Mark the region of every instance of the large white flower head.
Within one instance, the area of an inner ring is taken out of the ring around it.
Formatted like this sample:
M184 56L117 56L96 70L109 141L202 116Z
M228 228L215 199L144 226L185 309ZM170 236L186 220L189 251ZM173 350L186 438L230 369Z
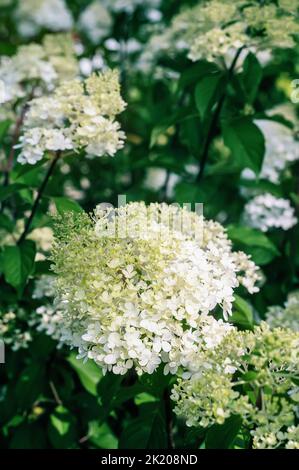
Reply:
M247 266L242 253L234 252L222 226L185 209L165 204L130 203L115 210L98 207L91 220L86 214L74 217L70 216L59 223L56 242L53 251L54 270L57 276L58 299L66 304L64 323L71 333L82 337L79 352L91 358L106 370L111 370L117 374L123 374L134 366L138 373L146 372L152 373L161 363L165 363L165 372L176 372L179 366L190 368L192 364L192 357L201 350L215 347L230 330L231 326L208 315L216 309L222 311L225 318L231 313L234 289L242 282L251 293L258 290L254 284L259 278L256 266L247 258Z
M266 322L273 328L281 326L299 332L299 291L296 291L289 294L287 300L284 305L284 307L278 306L273 306L269 307L266 313Z
M243 46L257 50L268 50L276 47L281 48L293 47L295 43L293 37L299 34L299 27L297 20L298 3L294 0L287 3L282 0L275 2L261 2L257 0L233 0L210 0L201 2L195 6L184 10L175 17L169 27L159 35L153 36L145 53L149 54L154 48L153 55L158 55L162 50L168 54L184 51L192 61L205 60L212 61L229 56ZM160 45L160 49L155 47Z
M0 57L0 80L2 93L1 102L11 102L11 105L20 98L32 95L32 90L35 90L35 94L41 94L53 89L53 87L63 80L73 79L78 73L79 69L75 55L72 41L70 36L66 34L45 35L41 45L33 43L28 45L24 45L19 47L15 55L11 57L6 56Z
M243 218L245 223L254 228L260 229L261 231L266 232L272 229L280 228L284 230L288 230L296 224L298 220L295 216L295 212L288 199L278 198L269 193L265 193L254 197L245 205Z
M71 150L78 151L84 148L88 154L95 156L107 155L112 156L123 146L125 137L124 132L120 130L120 124L115 120L115 116L124 110L125 104L121 97L117 71L107 71L100 75L93 74L83 82L76 80L65 82L56 88L51 95L32 100L24 122L24 133L21 137L19 146L21 150L18 160L21 163L35 164L38 160L42 159L45 152L53 152Z
M297 413L299 396L297 383L299 358L299 334L290 330L281 328L270 329L268 325L263 323L252 332L239 332L235 329L221 341L215 350L206 354L206 369L197 362L199 368L198 372L188 377L179 378L172 391L172 398L175 403L174 411L179 416L185 419L188 426L195 426L208 427L214 424L223 424L226 419L232 415L238 415L242 417L242 426L244 430L249 431L253 439L253 448L275 448L279 447L294 448L299 448Z
M25 37L31 37L37 34L42 29L46 29L54 32L63 31L67 31L71 29L73 25L73 18L64 0L27 0L18 2L18 7L16 11L16 22L17 28L20 34Z

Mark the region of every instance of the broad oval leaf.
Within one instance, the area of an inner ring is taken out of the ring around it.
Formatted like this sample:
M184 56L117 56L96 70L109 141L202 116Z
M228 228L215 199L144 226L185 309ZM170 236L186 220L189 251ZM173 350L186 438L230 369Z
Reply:
M235 162L237 163L240 169L247 168L251 168L257 175L260 171L262 166L265 150L265 140L263 134L257 126L248 118L242 117L222 125L222 131L225 145L230 149Z

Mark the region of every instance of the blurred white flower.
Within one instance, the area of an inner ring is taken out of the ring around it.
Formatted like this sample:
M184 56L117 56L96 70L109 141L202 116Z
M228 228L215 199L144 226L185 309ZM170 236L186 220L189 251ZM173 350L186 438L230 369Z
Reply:
M9 346L13 351L17 351L20 349L27 348L32 340L32 336L27 324L26 319L26 313L23 309L18 307L14 307L5 312L1 311L0 314L0 337L4 342L4 344Z
M289 294L287 300L284 305L284 307L278 306L273 306L269 307L266 313L266 321L270 326L272 328L280 327L287 328L299 332L299 291L296 291Z
M93 1L81 14L78 23L79 27L94 44L96 44L102 39L109 34L112 26L113 20L111 15L106 7L98 1Z
M149 21L153 22L157 22L161 21L161 20L163 16L161 11L157 9L153 9L153 8L146 11L146 16Z
M266 149L262 167L259 177L270 181L278 185L281 174L289 164L298 160L299 160L299 142L295 137L291 129L277 122L269 120L256 120L255 123L263 133L265 138ZM242 173L242 177L245 179L254 179L255 177L254 173L249 169L245 169Z
M63 81L74 78L78 72L78 65L75 58L72 40L69 35L61 34L47 35L43 38L42 44L32 44L20 46L17 50L16 54L10 57L4 55L0 59L0 79L2 95L2 102L10 102L12 104L19 99L30 95L34 89L36 95L50 92L54 86Z
M46 29L54 32L63 31L67 31L71 29L73 25L73 18L64 0L27 0L18 2L18 7L16 11L16 23L19 33L25 37L30 37L35 35L42 29Z
M165 168L158 168L152 167L147 169L146 176L145 180L143 184L145 188L154 191L160 191L165 185L165 194L167 198L173 198L174 194L174 190L177 183L181 180L180 176L172 172L168 172Z
M269 193L265 193L257 196L252 199L245 205L243 218L245 223L252 227L259 229L264 232L272 229L279 228L287 230L293 227L299 220L295 217L295 211L292 207L288 199L278 198Z

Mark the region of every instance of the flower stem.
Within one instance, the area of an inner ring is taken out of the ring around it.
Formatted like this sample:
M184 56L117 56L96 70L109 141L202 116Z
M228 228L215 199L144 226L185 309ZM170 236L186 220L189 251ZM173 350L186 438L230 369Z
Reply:
M235 56L227 73L227 79L226 84L223 88L223 91L219 99L210 123L206 138L204 142L203 150L201 155L199 172L198 173L196 179L197 182L200 182L203 176L209 153L210 146L216 134L215 129L223 106L226 96L227 86L231 78L235 68L238 59L241 53L245 46L239 48Z
M8 156L6 165L4 171L4 178L3 185L4 187L8 186L9 182L9 177L10 173L13 168L14 163L15 147L18 142L20 134L24 121L25 116L27 111L29 102L33 99L34 95L34 88L33 88L25 103L22 108L19 116L16 121L16 123L12 137L12 141L10 150Z
M173 437L173 424L172 413L170 395L170 391L168 387L167 387L164 392L164 396L163 396L165 404L165 415L166 423L167 443L167 448L170 449L174 449L175 447Z
M60 156L60 152L58 151L52 161L50 165L43 181L39 189L38 190L34 203L32 207L30 215L27 220L25 226L24 230L21 235L17 242L18 245L22 242L28 233L30 229L31 224L35 215L41 198L48 182L53 172L57 162Z

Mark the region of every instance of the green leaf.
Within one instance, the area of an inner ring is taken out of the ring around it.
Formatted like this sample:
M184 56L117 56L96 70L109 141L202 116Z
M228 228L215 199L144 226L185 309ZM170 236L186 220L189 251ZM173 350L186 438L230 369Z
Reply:
M52 444L55 448L68 448L75 447L75 443L77 436L76 424L76 420L74 416L63 406L60 405L55 408L54 412L50 416L50 421L48 427L48 435L50 440Z
M52 352L55 351L56 347L57 347L57 343L53 338L49 336L46 336L42 333L40 333L35 335L34 339L30 344L30 354L32 357L33 361L43 360L47 360Z
M12 195L21 190L27 187L23 184L19 184L15 183L15 184L8 185L10 186L0 188L0 201L4 201L5 200Z
M150 403L155 402L159 399L158 398L148 393L144 392L143 392L136 395L134 401L137 406L141 405L145 403Z
M262 266L270 263L277 255L277 253L274 254L274 252L260 247L256 247L252 246L253 247L248 247L246 250L247 253L250 254L254 262L258 265Z
M201 118L204 119L207 112L210 112L213 106L217 100L219 96L219 86L223 79L223 75L219 73L214 73L206 76L201 79L196 86L195 91L195 98L196 106L199 112Z
M167 120L167 122L165 123L163 123L153 128L150 139L150 148L154 147L155 146L160 135L166 134L165 133L170 126L171 124L171 120Z
M43 364L38 362L34 362L25 368L21 373L17 381L14 392L15 393L17 405L21 410L30 409L35 400L38 398L42 391L43 385L44 385L45 371Z
M189 118L189 115L194 111L183 107L162 120L154 127L151 133L150 142L150 148L151 148L156 145L159 136L165 134L168 128L179 122L184 121L184 120Z
M257 126L248 118L242 117L222 125L223 136L225 145L231 150L233 158L237 163L240 169L246 168L250 168L257 174L259 173L262 165L265 151L265 142L263 134Z
M40 167L42 167L48 160L45 158L35 163L34 166L30 165L21 165L17 166L14 172L14 179L20 181L20 183L36 185L40 184L39 182L40 178L36 177L41 175Z
M88 424L88 431L89 441L93 444L99 448L106 449L118 449L118 440L107 423L100 424L96 421L90 421Z
M101 419L103 420L107 417L114 406L117 398L118 398L122 380L123 380L123 376L114 374L109 372L101 379L97 387L98 395L100 399L101 411Z
M225 424L219 425L214 425L208 430L205 441L205 449L225 449L232 448L234 442L237 436L241 426L243 420L238 416L234 415L225 420Z
M58 213L62 215L65 212L71 211L72 212L82 212L83 210L79 204L75 201L72 200L65 197L54 197L53 199L55 203Z
M202 133L202 129L200 119L197 117L190 117L181 122L180 127L180 139L183 144L186 145L192 155L197 159L198 159L201 153L202 149L202 140L203 142Z
M165 390L171 383L174 377L169 377L169 375L164 375L163 371L164 367L160 366L157 371L153 374L149 374L145 373L140 376L139 380L143 387L143 391L155 397L158 397L162 401L162 397Z
M0 214L0 227L7 231L7 232L11 233L14 231L15 227L15 223L5 214Z
M98 384L102 377L102 372L100 368L94 362L89 360L85 363L81 360L76 359L76 354L72 353L67 359L69 363L76 372L83 387L92 395L97 396L97 388Z
M125 402L134 398L140 393L144 390L144 389L140 383L136 383L132 386L120 387L113 400L113 407L118 407L124 403Z
M6 282L16 288L21 284L22 278L22 269L20 249L18 246L6 246L4 248L2 260L3 262L3 267L4 275Z
M121 435L119 445L119 449L163 449L167 448L167 438L165 418L164 411L162 407L162 402L153 403L145 404L140 406L140 416L130 422Z
M255 371L249 371L245 373L241 376L241 378L242 380L250 382L250 381L254 381L258 376L258 373Z
M249 303L237 295L236 294L234 295L235 299L233 306L233 313L229 320L230 320L230 322L234 324L247 329L251 329L253 326L253 313L252 308Z
M10 449L45 449L47 446L47 442L44 430L40 424L36 423L25 423L14 430L12 439L9 446Z
M36 252L36 246L34 241L30 240L24 240L19 246L21 254L22 274L22 283L26 283L28 276L32 273L34 265L34 263Z
M237 248L241 249L252 256L253 261L259 265L263 265L269 263L274 258L280 254L278 250L272 241L264 234L258 230L248 227L242 226L238 226L230 225L227 230L229 237L237 247Z
M3 265L3 269L6 282L13 286L15 289L22 288L25 284L28 277L33 270L36 251L35 243L30 240L25 240L19 245L8 246L4 247L3 255L2 259Z
M183 71L179 80L179 87L184 88L193 84L206 75L209 74L215 73L219 71L218 67L214 63L203 61L198 61L197 63L192 65Z
M0 142L2 142L12 122L12 121L8 120L1 121L0 124Z
M249 53L246 58L243 65L243 72L241 76L241 81L242 87L245 93L248 103L252 103L254 100L258 91L263 75L263 71L261 66L255 55L253 53Z

